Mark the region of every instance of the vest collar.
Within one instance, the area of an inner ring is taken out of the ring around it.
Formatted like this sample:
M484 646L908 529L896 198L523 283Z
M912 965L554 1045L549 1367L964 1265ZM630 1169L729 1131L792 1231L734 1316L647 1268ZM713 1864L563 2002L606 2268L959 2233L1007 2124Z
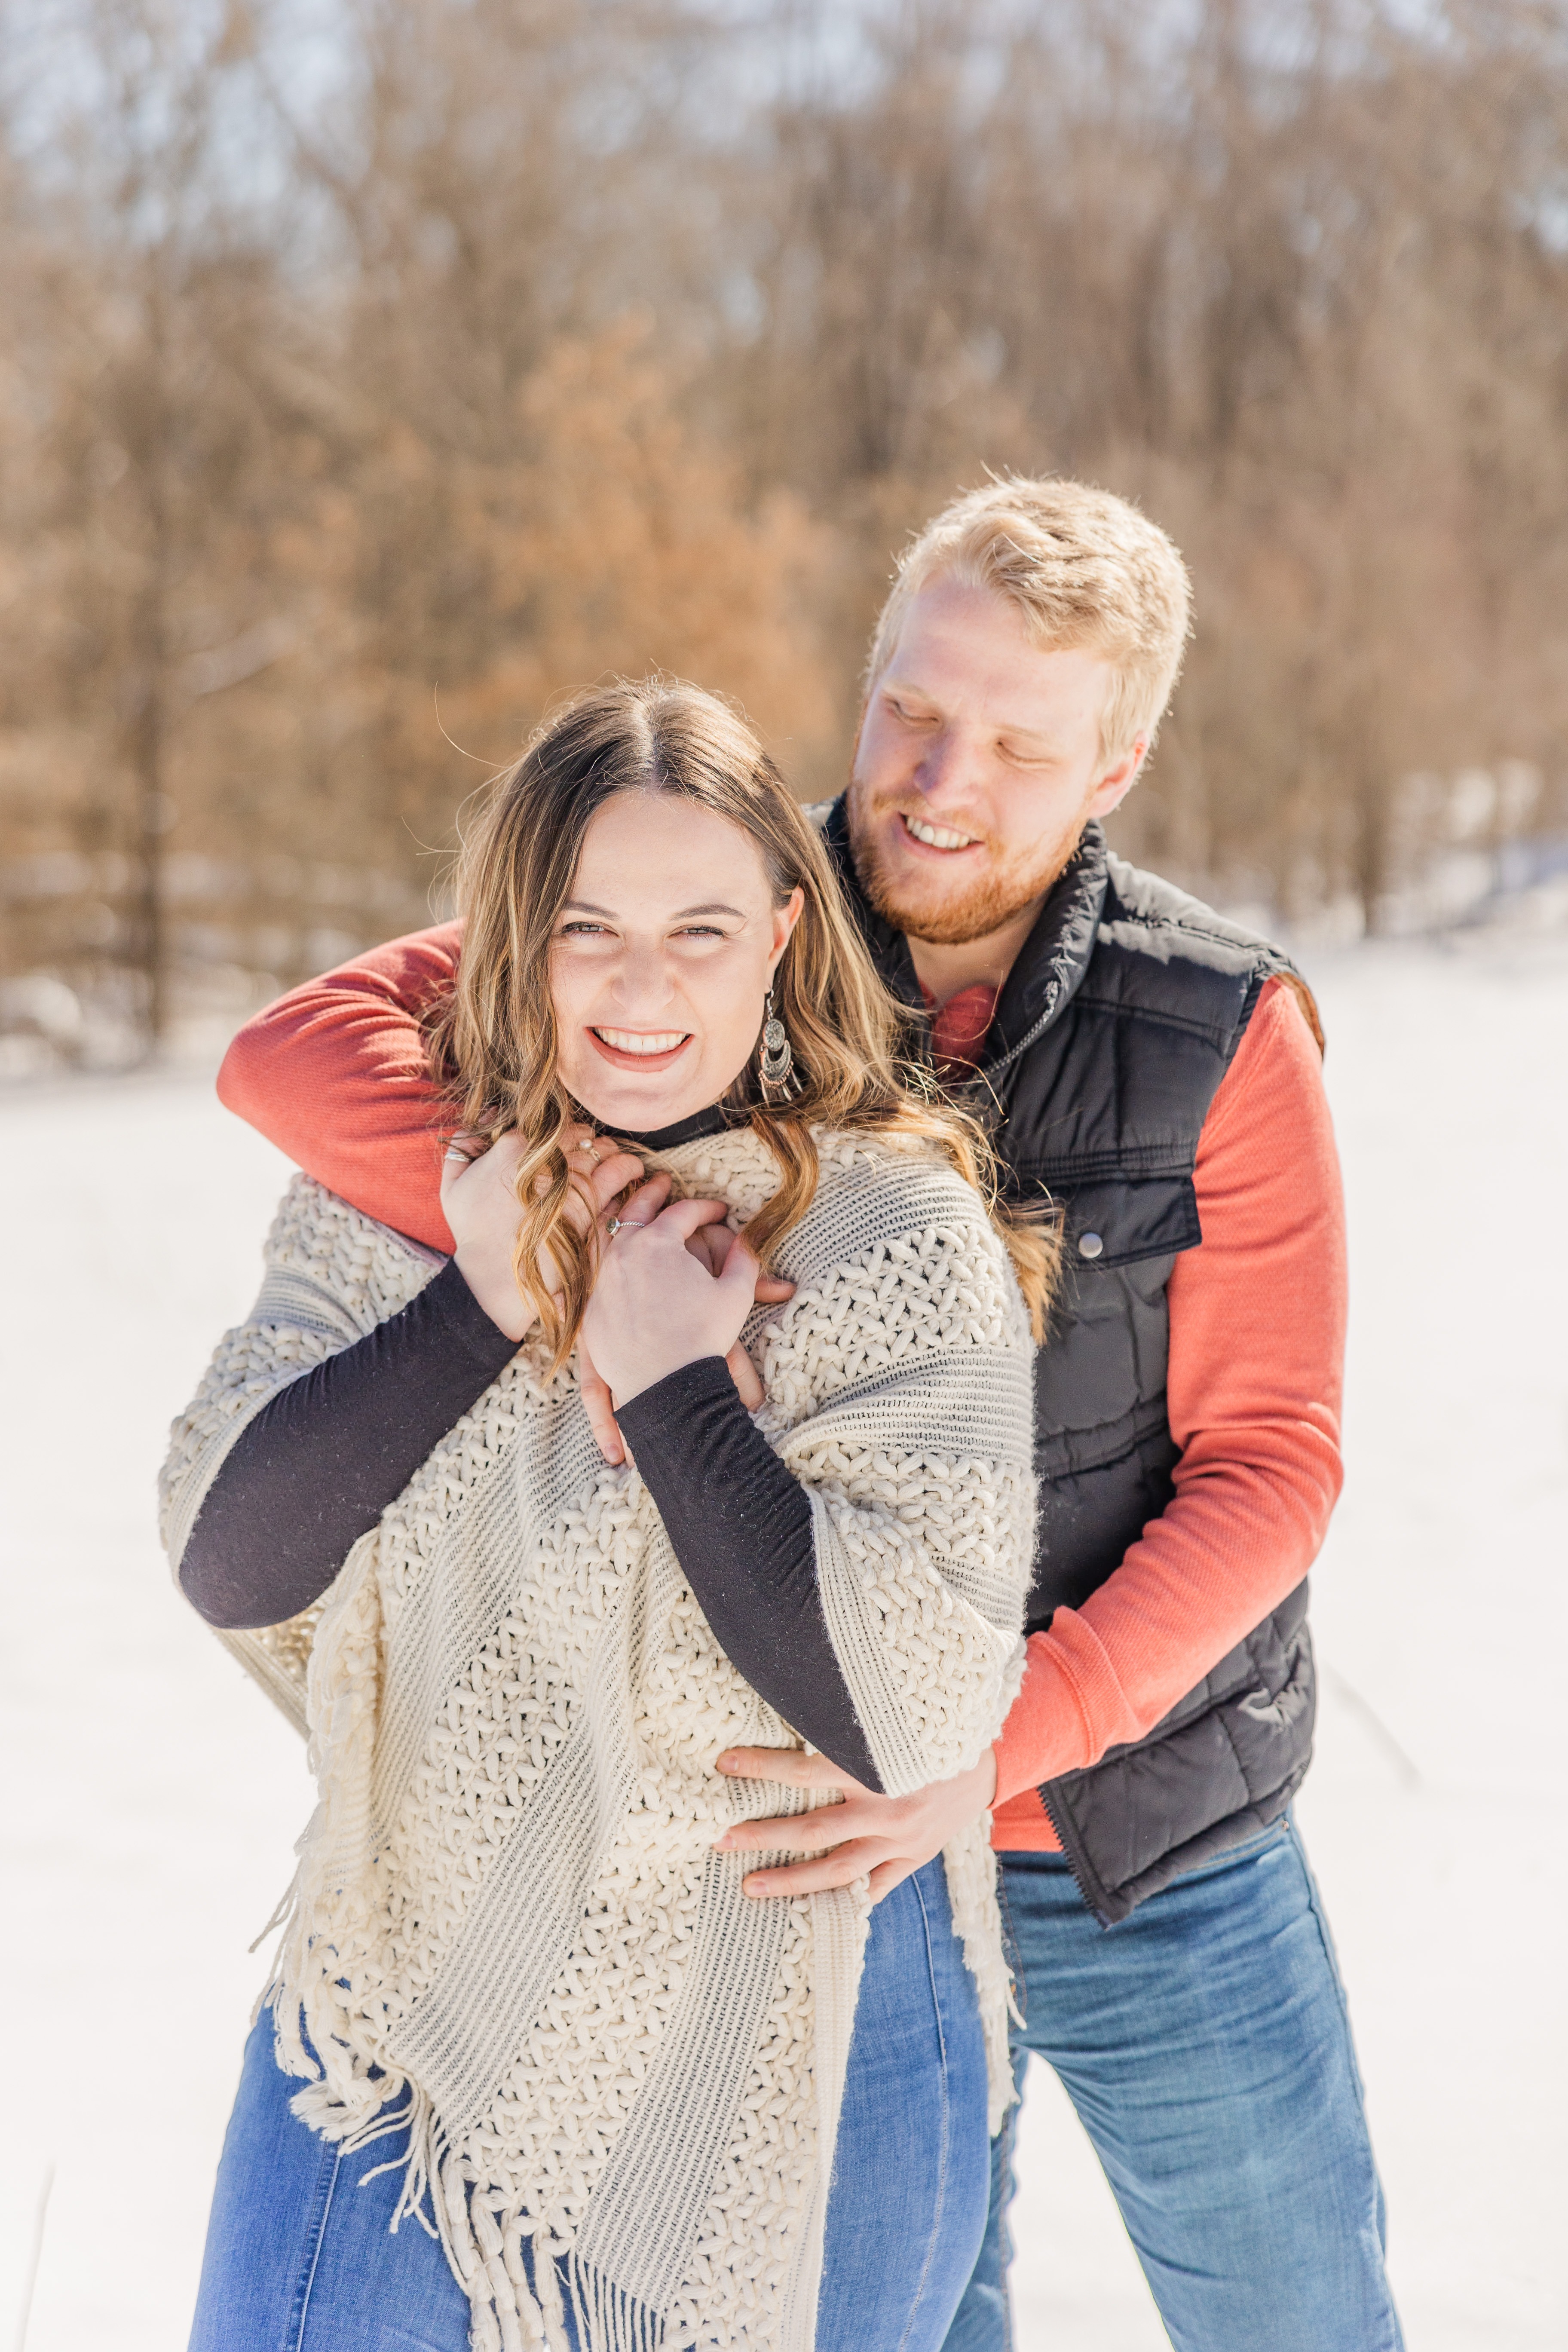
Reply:
M1109 854L1101 824L1093 819L1086 826L1077 850L1048 891L1037 921L1003 985L978 1076L992 1085L1058 1020L1082 982L1096 944L1100 916L1109 886ZM896 996L918 1013L923 1012L922 997L907 940L870 905L855 873L849 847L846 797L838 796L824 826L824 838L850 905L879 971Z

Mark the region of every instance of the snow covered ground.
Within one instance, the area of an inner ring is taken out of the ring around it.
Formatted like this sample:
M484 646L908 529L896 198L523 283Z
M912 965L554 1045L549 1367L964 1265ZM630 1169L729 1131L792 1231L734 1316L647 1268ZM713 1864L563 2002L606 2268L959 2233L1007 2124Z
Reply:
M1393 2265L1413 2352L1554 2352L1568 2337L1561 2244L1565 2179L1563 1719L1568 1499L1568 956L1562 944L1485 940L1457 949L1364 949L1314 962L1331 1039L1328 1070L1350 1185L1354 1280L1347 1493L1316 1582L1324 1690L1319 1757L1300 1814L1338 1933L1391 2210ZM217 1332L246 1307L283 1161L217 1108L207 1083L173 1076L33 1087L0 1095L0 1216L11 1239L0 1397L5 1606L0 1759L6 2130L0 2137L0 2341L16 2325L44 2184L53 2176L26 2352L182 2352L211 2179L259 1964L246 1950L285 1880L308 1797L300 1743L171 1591L153 1530L152 1485L168 1420L190 1391ZM1108 2192L1054 2079L1037 2073L1026 2115L1018 2287L1021 2352L1153 2352L1164 2340Z

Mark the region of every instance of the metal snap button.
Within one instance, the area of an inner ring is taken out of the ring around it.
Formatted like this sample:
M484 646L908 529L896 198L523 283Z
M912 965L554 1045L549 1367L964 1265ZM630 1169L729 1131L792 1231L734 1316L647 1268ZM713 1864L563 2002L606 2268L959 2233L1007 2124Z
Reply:
M1104 1246L1102 1237L1097 1233L1089 1230L1079 1237L1078 1247L1080 1256L1089 1260L1097 1259L1102 1253Z

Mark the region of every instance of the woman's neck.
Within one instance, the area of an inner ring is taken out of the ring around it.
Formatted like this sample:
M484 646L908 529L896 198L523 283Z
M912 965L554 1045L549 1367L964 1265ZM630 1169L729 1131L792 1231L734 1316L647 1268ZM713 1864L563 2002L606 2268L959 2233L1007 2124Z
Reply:
M636 1150L666 1151L683 1144L722 1132L731 1126L742 1123L748 1115L743 1109L728 1108L721 1101L663 1128L650 1131L637 1131L627 1129L609 1129Z

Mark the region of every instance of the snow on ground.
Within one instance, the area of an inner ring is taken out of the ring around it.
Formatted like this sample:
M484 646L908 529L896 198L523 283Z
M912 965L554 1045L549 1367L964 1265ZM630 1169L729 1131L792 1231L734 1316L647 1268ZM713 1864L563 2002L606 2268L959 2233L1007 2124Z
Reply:
M1562 1700L1568 1554L1568 957L1560 946L1362 949L1314 964L1331 1040L1328 1071L1350 1186L1354 1282L1345 1498L1316 1582L1324 1694L1318 1761L1299 1811L1337 1933L1390 2204L1393 2265L1413 2352L1549 2352L1568 2336L1559 2237L1565 2195ZM11 1252L0 1404L6 1606L0 1748L7 2127L0 2140L0 2336L16 2326L42 2189L54 2169L26 2352L179 2352L185 2339L211 2179L259 1965L246 1950L290 1872L290 1843L309 1808L301 1745L173 1592L155 1542L151 1489L168 1420L190 1392L216 1334L247 1306L282 1160L219 1110L205 1082L168 1076L38 1087L0 1095L0 1185ZM1037 2070L1026 2114L1017 2230L1020 2352L1153 2352L1164 2340L1109 2194L1055 2080Z

